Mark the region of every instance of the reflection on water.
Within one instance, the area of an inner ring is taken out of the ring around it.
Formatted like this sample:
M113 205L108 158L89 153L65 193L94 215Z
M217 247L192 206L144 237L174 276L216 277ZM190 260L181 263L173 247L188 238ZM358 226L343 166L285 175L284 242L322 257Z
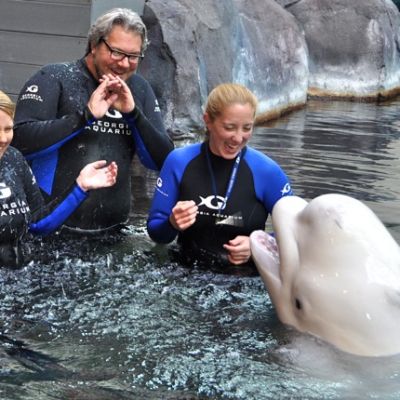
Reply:
M69 241L53 239L35 243L40 260L19 271L0 271L0 317L3 333L0 337L0 399L6 399L241 399L252 400L275 399L398 399L400 395L400 359L396 357L370 360L341 353L325 344L287 328L279 322L259 277L230 275L185 268L169 261L165 248L154 245L147 237L144 222L155 176L145 171L149 184L138 175L134 177L138 187L135 197L138 214L131 220L135 223L115 240ZM297 194L309 198L328 192L346 193L365 201L379 216L397 240L400 241L399 185L400 125L396 120L399 101L379 105L335 102L310 102L307 107L257 130L252 141L253 146L274 157L290 176Z
M310 102L307 108L278 121L259 131L252 142L256 147L270 154L283 166L290 176L298 194L307 198L312 198L324 193L335 192L351 195L365 202L389 225L400 223L399 201L400 197L400 184L398 177L400 170L400 120L398 120L398 102L376 105L366 103L320 102Z

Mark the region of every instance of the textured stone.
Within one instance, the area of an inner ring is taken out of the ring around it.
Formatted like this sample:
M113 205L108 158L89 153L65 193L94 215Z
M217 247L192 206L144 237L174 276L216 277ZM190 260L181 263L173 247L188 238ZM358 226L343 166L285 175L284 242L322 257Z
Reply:
M281 3L286 3L285 9L294 15L304 30L309 53L309 67L310 71L309 94L320 96L330 96L348 98L358 98L373 99L392 96L399 90L400 84L400 15L398 9L391 0L313 0L305 0L294 2L277 0Z
M273 118L288 110L304 105L308 95L352 99L374 99L393 96L400 89L400 12L391 0L220 0L146 0L143 19L148 27L151 44L139 71L151 82L161 103L167 127L174 134L198 130L203 127L202 114L205 100L210 90L217 84L230 81L242 83L249 87L259 98L258 120L265 120Z
M305 104L308 79L307 51L304 38L293 16L272 0L232 0L224 1L204 0L200 2L196 0L147 0L143 18L149 29L150 45L145 59L140 68L140 72L150 80L161 103L168 129L175 133L180 131L195 130L203 126L202 119L202 108L209 91L218 83L231 81L242 83L255 92L260 101L259 118L266 119L275 116L288 109Z

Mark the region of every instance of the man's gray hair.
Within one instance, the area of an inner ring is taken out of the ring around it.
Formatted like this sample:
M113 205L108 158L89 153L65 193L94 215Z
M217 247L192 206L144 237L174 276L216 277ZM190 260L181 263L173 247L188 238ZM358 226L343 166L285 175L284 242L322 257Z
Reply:
M107 38L114 26L119 25L125 29L136 33L140 35L142 39L142 45L141 52L143 53L148 45L147 30L145 25L139 15L130 9L124 8L114 8L99 16L91 27L88 33L88 39L86 51L86 54L89 54L93 46L97 46L102 40Z

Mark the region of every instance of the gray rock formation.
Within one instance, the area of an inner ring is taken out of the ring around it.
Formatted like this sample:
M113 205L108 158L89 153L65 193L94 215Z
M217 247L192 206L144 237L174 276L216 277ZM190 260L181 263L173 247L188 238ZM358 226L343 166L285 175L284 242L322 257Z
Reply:
M276 0L288 11L294 15L304 30L309 52L309 68L310 72L309 89L309 94L320 96L330 96L344 98L366 98L375 99L381 97L389 97L397 93L400 87L400 14L397 8L391 0L304 0L298 1Z
M146 0L143 19L148 27L151 44L139 71L151 82L161 103L167 127L173 133L195 131L202 128L202 108L209 91L218 83L230 81L242 83L254 91L260 101L259 120L266 120L278 116L283 112L304 104L308 95L358 99L362 98L371 99L394 96L400 89L400 14L392 0L222 0Z
M254 91L260 101L259 119L268 119L286 110L305 103L308 83L308 56L304 38L293 16L272 0L227 0L223 1L205 0L147 0L143 17L148 29L151 42L145 58L139 70L151 83L161 104L168 129L173 132L197 130L202 127L202 108L209 91L218 83L230 81L242 83Z

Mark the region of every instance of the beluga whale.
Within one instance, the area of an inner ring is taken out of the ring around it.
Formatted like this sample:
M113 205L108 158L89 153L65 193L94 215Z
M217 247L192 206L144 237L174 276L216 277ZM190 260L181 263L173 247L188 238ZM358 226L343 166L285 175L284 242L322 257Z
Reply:
M285 196L276 203L272 212L273 236L261 230L254 231L250 236L252 256L279 318L283 323L315 336L345 352L361 356L390 356L400 353L400 247L384 225L369 207L357 199L342 194L325 194L308 201L296 196Z

